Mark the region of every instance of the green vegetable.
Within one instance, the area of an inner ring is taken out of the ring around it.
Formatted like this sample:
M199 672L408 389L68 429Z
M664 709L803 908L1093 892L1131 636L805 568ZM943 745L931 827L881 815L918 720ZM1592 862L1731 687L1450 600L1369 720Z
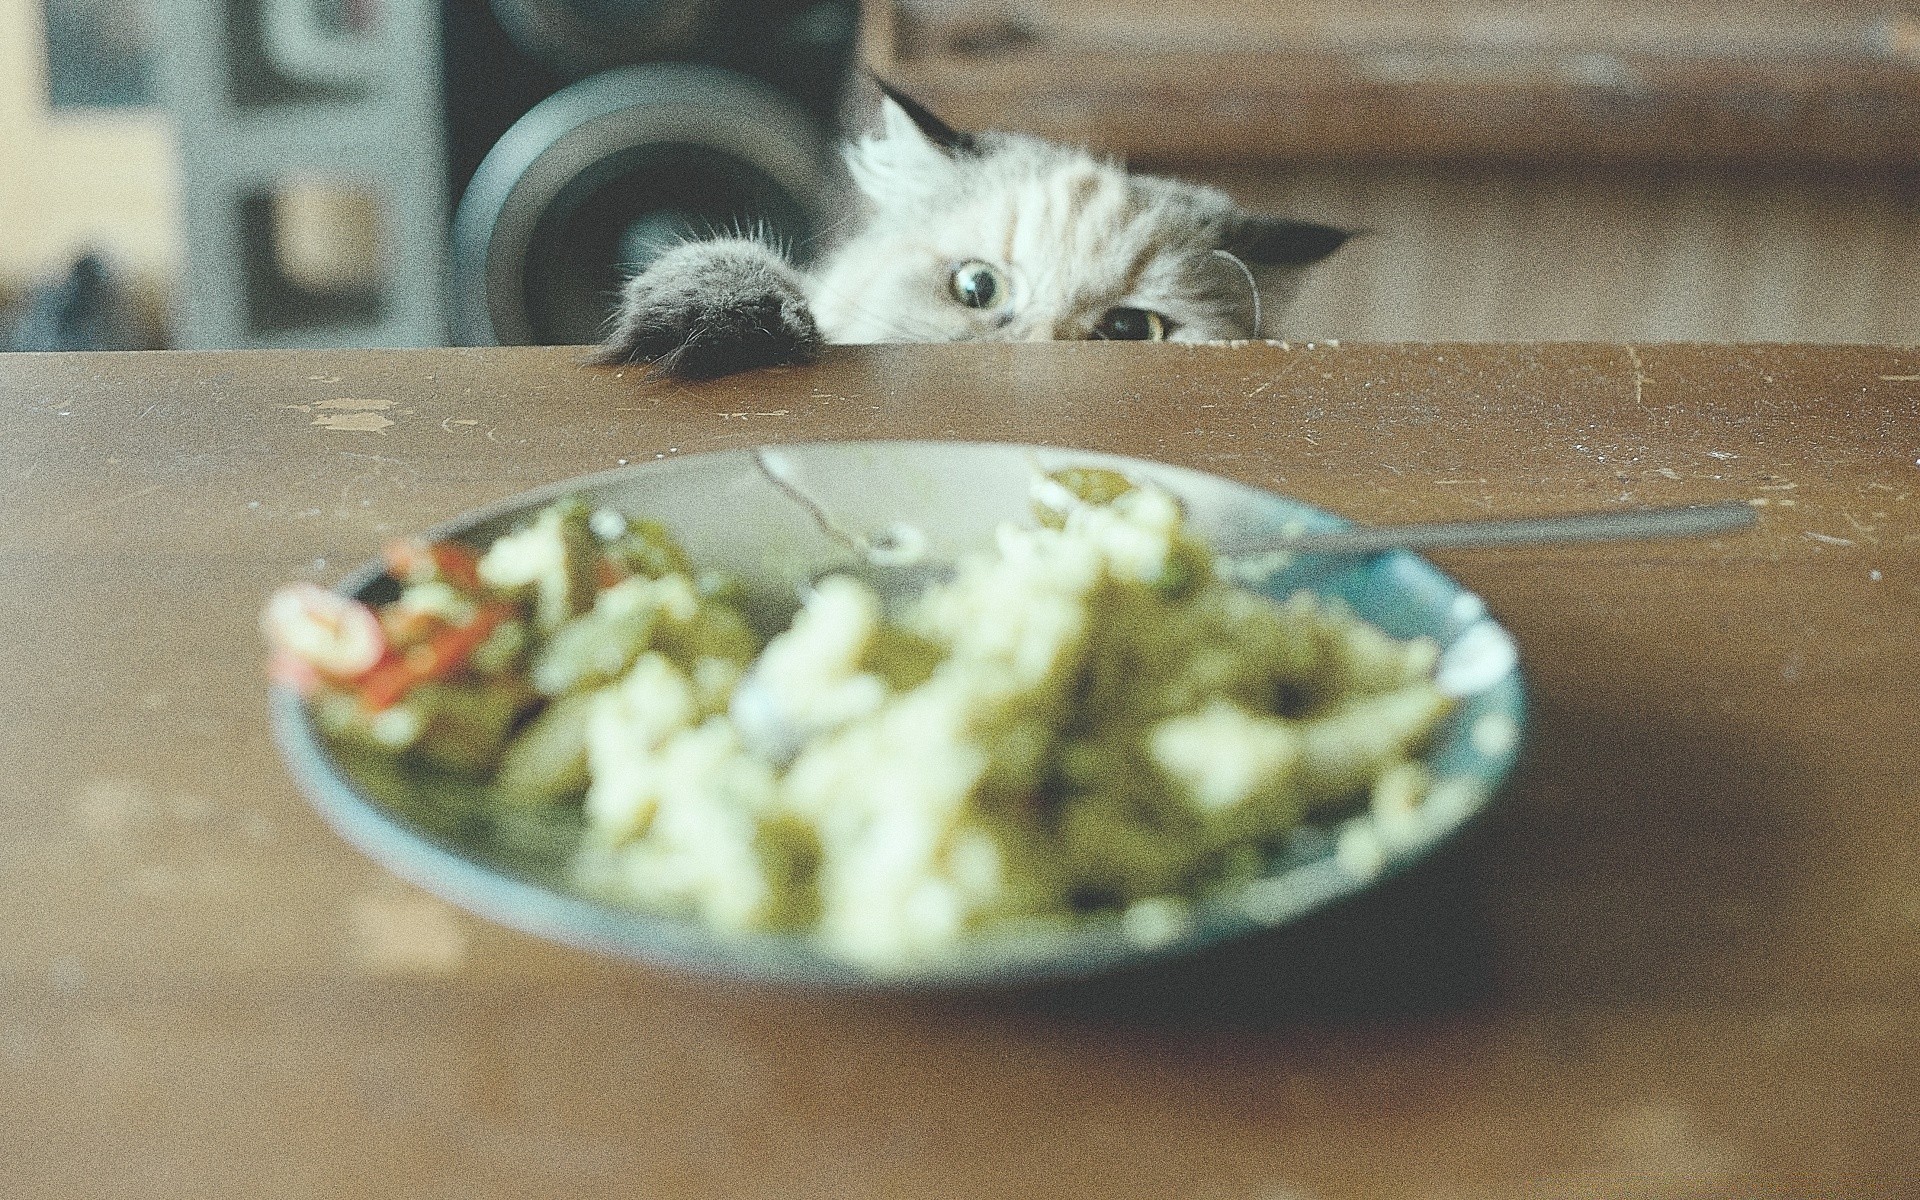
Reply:
M497 540L481 559L477 571L483 584L516 595L531 591L536 628L548 633L592 606L600 562L600 545L589 526L589 510L579 499L566 499L544 509L529 527L506 535Z
M1043 478L1054 488L1036 488L1032 506L1036 519L1044 526L1054 529L1065 528L1067 514L1076 503L1088 505L1105 505L1134 490L1135 486L1123 473L1103 468L1068 468L1049 473Z
M625 672L651 644L654 632L673 598L672 581L633 579L606 590L588 613L559 627L533 657L529 677L536 691L549 696L610 682Z
M558 802L584 793L589 783L586 738L587 724L598 693L578 692L553 701L504 747L494 781L494 792L503 802L516 805L534 805Z
M605 552L609 560L632 574L653 578L671 575L693 576L694 570L684 551L661 524L652 520L627 518L624 531L605 545Z
M415 689L406 703L419 706L427 716L424 730L412 748L412 754L425 763L452 772L482 776L496 764L517 718L526 706L528 692L518 680L427 684Z

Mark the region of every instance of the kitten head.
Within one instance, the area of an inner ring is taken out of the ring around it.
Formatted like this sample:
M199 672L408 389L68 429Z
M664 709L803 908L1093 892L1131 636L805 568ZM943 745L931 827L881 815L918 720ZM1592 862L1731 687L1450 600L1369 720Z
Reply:
M1350 235L1333 227L1248 214L1217 189L1127 172L1112 162L1024 135L957 133L883 84L880 129L847 147L850 175L870 207L866 222L821 262L809 291L827 339L840 342L1089 339L1202 341L1261 336L1297 289L1304 268L1335 251Z

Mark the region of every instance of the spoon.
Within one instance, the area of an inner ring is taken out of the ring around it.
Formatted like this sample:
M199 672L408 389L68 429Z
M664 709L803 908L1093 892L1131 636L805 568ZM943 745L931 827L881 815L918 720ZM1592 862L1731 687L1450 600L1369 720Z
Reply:
M1461 549L1708 536L1742 531L1758 522L1753 508L1742 501L1709 504L1596 511L1541 517L1381 525L1286 533L1264 537L1255 546L1219 551L1215 560L1233 576L1260 575L1277 555L1301 553L1359 557L1391 550ZM873 588L889 611L896 611L922 591L951 577L954 568L950 562L927 559L901 561L891 553L833 567L814 576L812 583L831 575L847 575Z
M1259 549L1352 555L1368 554L1394 549L1492 548L1516 545L1652 539L1723 534L1749 528L1758 520L1752 507L1743 502L1734 501L1702 505L1674 506L1624 510L1603 510L1557 516L1350 527L1277 536Z
M1253 547L1216 553L1216 569L1225 577L1252 584L1289 564L1296 553L1359 557L1390 550L1477 548L1703 536L1740 531L1757 523L1752 506L1735 501L1701 505L1591 511L1557 516L1350 527L1264 536ZM898 619L923 592L952 578L954 563L924 555L925 538L914 530L897 527L877 539L866 539L866 556L814 574L802 589L801 600L824 580L835 575L854 579L874 591L889 619ZM750 673L735 691L730 712L750 745L774 762L787 762L805 741L805 731L783 714L762 680Z

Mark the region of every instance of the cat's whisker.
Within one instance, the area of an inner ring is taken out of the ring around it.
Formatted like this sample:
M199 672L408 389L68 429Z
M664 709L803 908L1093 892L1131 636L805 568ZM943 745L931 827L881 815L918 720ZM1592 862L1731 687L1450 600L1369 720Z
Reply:
M830 235L836 234L864 214L856 210L827 224L795 242L793 249L810 248Z
M1216 256L1225 258L1239 268L1246 281L1252 300L1253 317L1249 337L1261 337L1262 323L1261 296L1258 285L1252 271L1242 259L1224 248L1216 248L1212 253Z
M903 319L903 314L896 312L884 314L849 296L844 290L827 288L816 280L815 291L832 295L848 309L871 320L890 336L887 340L941 342L974 340L963 331L956 335L953 331L940 328L930 321L919 322Z

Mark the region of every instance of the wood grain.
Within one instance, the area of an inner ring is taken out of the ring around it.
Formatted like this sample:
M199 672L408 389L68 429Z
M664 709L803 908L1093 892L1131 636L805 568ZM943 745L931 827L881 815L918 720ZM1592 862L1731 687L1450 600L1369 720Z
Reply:
M1919 1151L1920 1039L1911 1016L1920 978L1920 676L1920 351L1879 347L1526 345L1168 347L1072 345L836 349L824 363L689 388L579 367L571 350L0 357L0 917L0 1192L10 1196L653 1196L1768 1197L1901 1195ZM302 803L268 743L253 623L262 596L283 579L333 580L384 540L530 486L592 470L762 441L945 436L1080 445L1210 469L1370 520L1516 515L1601 505L1747 499L1761 506L1759 531L1716 541L1444 556L1519 635L1533 688L1534 731L1521 779L1475 838L1360 905L1239 951L1097 987L1005 997L857 997L724 989L551 946L473 919L394 880L347 848ZM343 412L387 417L376 431L325 420Z

